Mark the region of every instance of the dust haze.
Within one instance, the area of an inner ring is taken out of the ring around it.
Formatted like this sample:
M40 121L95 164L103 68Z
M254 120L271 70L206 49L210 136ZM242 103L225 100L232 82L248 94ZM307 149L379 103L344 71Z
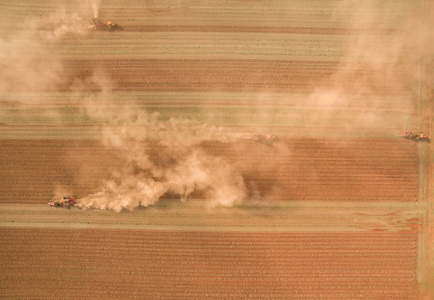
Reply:
M205 152L200 146L205 141L216 141L222 143L232 143L244 137L243 135L229 129L189 119L171 118L165 120L157 113L151 113L136 106L124 103L118 104L111 98L112 83L108 78L104 78L103 73L96 73L88 84L98 87L98 92L84 99L83 106L87 115L102 122L101 139L102 143L106 148L115 149L122 166L114 171L110 179L104 182L99 192L87 196L79 200L79 206L85 208L91 208L111 209L118 212L124 209L133 209L139 206L148 206L155 203L163 196L169 194L184 201L194 192L201 192L209 202L209 207L220 206L230 207L240 204L246 199L247 191L241 171L237 169L229 162L222 157Z
M187 119L176 119L162 120L160 115L147 112L140 108L125 104L121 107L106 105L111 93L107 87L113 85L99 82L103 105L90 102L85 105L88 114L93 118L103 120L102 141L106 147L119 150L119 159L124 162L124 167L115 171L111 180L105 182L101 190L80 200L82 207L110 208L116 211L151 205L167 194L173 195L184 201L194 192L201 191L213 206L219 205L231 207L242 203L250 197L267 198L251 181L246 181L245 173L253 172L261 166L273 172L279 172L279 163L270 155L267 161L228 161L224 157L203 151L201 144L207 141L216 141L226 143L236 143L242 138L242 134L218 127ZM318 113L307 118L307 122L314 120L326 127L342 108L365 106L354 117L358 124L368 128L381 122L382 115L377 113L376 109L382 106L381 97L385 94L417 98L415 86L427 84L417 71L421 61L429 59L432 40L422 21L417 19L418 13L410 10L407 15L394 19L385 19L381 11L393 9L394 2L377 3L373 1L346 1L340 3L336 8L332 18L338 19L348 31L347 40L343 43L346 51L339 63L337 69L325 83L319 86L307 98L320 109ZM290 150L283 143L278 143L271 148L277 155L291 155ZM371 99L369 104L354 103L356 98L362 101L367 98ZM285 188L291 188L274 186L274 191ZM348 17L341 12L353 12ZM402 123L407 123L406 116L403 116ZM108 77L104 83L111 82ZM265 120L273 117L263 116ZM348 130L354 130L350 124ZM239 151L246 150L239 146Z
M82 113L101 125L100 141L108 149L116 150L121 167L114 170L109 179L103 182L98 192L79 199L79 207L109 209L116 211L152 205L165 195L171 195L185 201L194 193L199 193L207 199L211 207L218 206L230 207L241 204L254 194L261 196L252 183L245 180L245 172L253 172L257 166L244 161L229 161L219 154L204 151L202 144L208 142L235 144L244 138L246 134L220 126L187 118L173 118L165 119L159 114L150 112L123 99L114 98L113 91L116 83L101 69L94 71L94 76L85 80L76 80L69 88L70 95L86 93L82 98ZM361 105L350 100L370 98L371 102L355 118L367 128L381 121L381 115L377 114L376 108L381 106L381 94L387 94L417 97L417 91L413 87L429 85L418 66L422 63L432 68L432 24L425 24L417 18L418 13L410 9L407 15L385 21L382 10L393 9L394 1L378 3L373 1L342 1L336 8L332 17L342 23L348 31L347 38L344 44L345 52L338 65L337 69L327 81L317 87L306 99L316 105L318 112L306 118L306 124L314 120L327 127L339 109ZM101 7L101 1L84 1L75 12L61 7L47 17L28 20L13 33L0 37L0 92L16 91L22 105L33 101L32 94L48 91L56 91L62 82L63 67L60 59L53 58L48 48L67 35L83 36L89 34L91 17L98 17ZM272 150L283 155L290 155L290 151L280 142ZM278 171L278 162L270 161L271 169ZM342 13L349 11L354 12L347 17ZM58 187L54 193L58 194L64 188ZM88 92L91 85L96 92ZM403 115L403 126L408 122ZM263 116L264 121L273 116ZM347 130L354 130L350 124Z
M12 92L16 93L16 98L22 103L27 104L36 101L32 94L48 91L55 91L58 85L62 80L62 63L50 53L49 48L66 35L71 34L79 36L83 36L89 32L89 26L85 16L76 11L70 11L64 8L58 8L56 11L42 18L32 18L17 24L12 32L0 35L0 77L0 92Z
M344 43L345 53L339 62L338 68L324 85L320 85L309 97L308 101L313 101L322 111L311 116L310 121L318 121L324 125L331 124L341 109L356 108L358 112L353 116L353 124L348 123L347 131L361 130L361 126L392 136L397 134L395 130L403 129L412 125L409 120L411 115L415 113L415 108L418 97L426 97L419 92L426 91L430 84L429 79L424 77L424 73L421 69L421 65L433 68L433 20L428 18L421 18L422 4L411 4L404 15L383 13L395 10L396 3L392 1L369 1L340 1L334 11L332 19L342 23L348 34ZM380 107L391 104L384 103L384 95L396 98L409 98L415 103L412 109L402 114L400 119L395 123L402 128L393 128L394 132L390 132L381 126L384 122L385 115L380 111Z

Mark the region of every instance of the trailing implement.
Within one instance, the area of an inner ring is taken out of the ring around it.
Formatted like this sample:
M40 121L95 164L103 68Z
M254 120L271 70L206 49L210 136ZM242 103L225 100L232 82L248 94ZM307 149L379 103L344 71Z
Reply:
M68 196L63 196L61 200L55 200L53 201L48 203L49 206L58 207L69 207L74 206L76 200Z
M109 21L108 21L105 23L101 22L98 18L92 18L93 23L93 27L96 29L111 30L115 29L117 28L117 24L113 22Z

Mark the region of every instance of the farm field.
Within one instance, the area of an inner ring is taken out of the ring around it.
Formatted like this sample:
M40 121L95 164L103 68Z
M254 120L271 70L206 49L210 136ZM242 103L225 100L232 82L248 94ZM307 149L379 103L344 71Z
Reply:
M257 192L256 199L264 199L300 201L397 201L414 202L418 200L419 194L418 176L419 172L419 162L416 144L409 141L360 138L356 139L288 139L277 141L275 145L280 144L280 149L252 141L245 141L229 144L217 142L208 142L201 145L204 150L238 165L243 172L246 184L255 186ZM78 197L97 192L103 180L108 179L118 159L115 150L108 151L96 140L44 140L4 140L0 146L0 164L4 170L0 177L5 184L0 199L0 203L20 203L37 204L51 198L56 187L62 187ZM157 153L161 151L162 146L158 146L158 141L151 141L148 153ZM201 198L201 194L195 193L192 198Z
M417 297L417 285L415 273L416 232L355 234L351 233L258 233L131 231L116 230L18 229L2 229L0 236L3 247L1 264L3 276L7 277L2 282L2 295L9 297L30 297L35 289L41 297L75 297L78 293L82 297L122 297L126 294L133 298L141 298L145 294L153 298L208 298L247 297L270 298L281 297L285 298L360 297L380 298L391 297L410 299ZM21 280L29 281L25 288L20 288ZM66 252L69 259L59 259ZM11 258L8 254L12 252L18 253ZM74 280L69 280L68 276L74 276Z
M27 0L1 1L0 14L4 24L0 29L0 214L0 297L9 298L247 299L432 299L434 295L434 268L432 218L434 192L432 143L401 139L400 131L410 129L433 137L432 30L433 0L366 1L362 2L329 0L211 1ZM79 207L51 208L46 203L67 195L76 198ZM91 27L94 18L117 23L114 29Z
M148 208L138 208L132 211L124 211L120 213L104 210L83 210L75 208L56 211L44 205L16 204L3 204L0 208L1 221L0 225L4 227L37 228L72 228L135 229L186 231L265 232L316 232L320 231L335 232L404 232L411 230L420 229L422 225L419 218L420 212L418 208L414 203L393 202L376 203L368 202L360 202L356 205L352 202L302 201L264 201L248 202L237 207L209 209L203 200L193 200L183 203L176 199L165 199Z

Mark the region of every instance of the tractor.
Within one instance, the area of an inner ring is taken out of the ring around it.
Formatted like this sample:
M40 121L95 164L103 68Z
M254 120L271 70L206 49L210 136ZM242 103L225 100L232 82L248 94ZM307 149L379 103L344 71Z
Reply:
M62 199L58 200L54 200L54 201L48 203L49 206L58 207L68 207L74 206L76 200L68 196L63 196Z
M422 133L416 133L410 130L406 130L401 132L401 137L411 140L416 141L425 141L429 142L429 138L425 135Z
M101 22L98 18L93 18L92 21L93 21L93 25L95 29L112 30L116 28L117 26L117 24L113 22L109 21L108 21L105 23Z
M276 136L274 135L268 134L265 136L258 134L251 134L250 132L248 139L250 140L257 141L261 142L270 143L276 140Z

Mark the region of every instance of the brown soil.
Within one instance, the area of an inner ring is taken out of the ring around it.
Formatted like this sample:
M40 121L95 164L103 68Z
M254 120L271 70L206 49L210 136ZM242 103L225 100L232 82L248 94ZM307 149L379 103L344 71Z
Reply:
M416 144L403 140L397 140L358 138L360 139L296 139L277 142L272 145L261 144L250 141L236 145L230 150L220 147L209 145L208 151L220 155L226 156L238 163L241 169L245 171L245 180L250 187L256 187L260 197L283 200L370 201L418 201L418 158Z
M416 143L398 139L293 139L276 142L272 145L251 141L243 141L233 144L209 143L201 145L205 151L228 160L241 169L252 198L276 200L327 201L418 201L418 160ZM114 150L109 150L95 140L3 140L0 146L1 186L0 203L45 203L58 193L66 193L81 197L98 191L102 180L110 178L111 172L121 161ZM195 193L192 198L202 198L201 193ZM158 153L159 149L156 145L151 151Z
M111 59L99 60L64 60L64 68L67 79L63 85L59 86L59 90L69 90L76 80L85 80L93 75L95 70L100 70L116 83L113 89L117 91L207 91L256 92L260 91L275 92L310 93L320 86L328 86L331 75L335 73L340 65L336 62L322 61L282 60L233 60L229 59L215 60L169 60L147 59ZM397 88L396 81L379 80L370 84L370 88L377 94L397 94L406 89L405 83ZM361 78L376 76L375 78L383 76L378 71L366 70L353 74L353 70L347 70L352 74ZM353 87L356 78L347 77L351 80L347 83L341 80L340 85L349 88ZM356 69L360 66L355 65L351 67ZM98 90L98 85L92 88ZM399 76L404 77L405 73Z
M52 199L58 188L60 193L70 194L81 195L93 192L98 188L100 181L108 176L110 168L114 165L116 155L106 149L98 142L93 140L3 140L0 144L0 165L3 171L0 175L1 189L0 203L44 203Z
M2 248L0 255L0 265L2 272L1 288L3 297L12 298L45 298L114 298L119 297L156 299L163 298L203 299L208 298L245 298L249 297L266 298L303 298L316 299L323 298L416 299L418 295L418 285L415 272L417 253L417 233L409 231L400 233L226 233L105 230L21 229L4 229L0 230L0 241Z
M56 208L48 212L14 211L0 229L0 298L54 298L227 299L231 298L366 299L422 299L423 287L431 282L432 262L432 203L421 166L422 145L401 139L351 138L339 140L323 134L322 139L291 139L268 145L246 140L236 144L204 143L203 150L228 160L241 170L252 198L298 201L315 206L315 201L324 201L320 209L299 208L287 223L285 218L269 221L276 226L288 224L302 232L219 232L219 225L240 226L252 223L248 215L238 219L222 214L204 223L215 232L162 231L85 229L81 227L112 225L121 222L120 215L104 216L93 223L84 216L85 210L69 210L83 214L78 223L75 215L55 219ZM359 110L377 112L383 104L381 96L414 99L414 106L397 105L381 111L386 129L400 130L388 121L401 114L415 119L402 124L419 126L427 111L420 103L431 86L410 78L425 75L428 64L416 59L425 48L411 41L424 35L432 11L426 1L406 1L392 6L380 5L371 12L369 3L336 9L334 1L235 1L130 1L126 4L119 1L103 2L99 17L104 21L111 20L123 27L111 32L92 32L85 36L65 36L65 43L34 43L40 37L27 35L33 17L46 18L59 7L58 1L7 1L3 6L4 25L2 31L5 42L18 40L6 53L5 60L17 61L16 70L25 78L45 73L43 67L25 68L28 63L44 66L44 60L54 61L61 56L60 85L46 87L47 91L59 91L58 103L69 105L70 92L100 91L101 87L91 78L96 74L108 80L113 92L207 92L212 98L214 92L248 92L289 95L305 94L296 105L301 105L305 96L322 89L374 99L376 104L357 102L330 105L350 116L357 116ZM116 152L105 148L97 140L37 140L37 135L24 135L28 129L51 125L17 121L8 117L6 109L1 130L34 138L29 140L0 140L0 203L41 204L63 194L79 197L98 191L100 185L121 162ZM413 36L400 35L401 24L406 24L405 16L412 11L418 16ZM2 105L9 106L8 98L32 93L18 80L18 84L5 92ZM334 202L344 207L337 214L327 201L354 201L354 208L343 202ZM374 208L383 201L398 201L398 205L388 210ZM235 39L244 35L256 41L250 49L250 43L239 44ZM372 203L372 210L352 210L363 202ZM92 10L88 6L84 21L91 25ZM21 219L27 222L28 229L13 228ZM313 229L333 228L336 232L308 232ZM314 127L302 124L299 137ZM344 228L362 228L370 233L350 232ZM192 217L190 210L171 222ZM66 28L60 23L54 25L53 34ZM337 118L333 129L347 126ZM144 50L136 40L152 43ZM136 225L132 217L122 226ZM376 36L385 37L385 42L377 44ZM411 204L415 206L399 208L400 203ZM158 218L142 221L157 224ZM64 23L69 28L70 19L67 14ZM359 17L355 25L345 23ZM329 128L317 121L325 133ZM191 48L185 37L195 41ZM57 223L60 227L41 229ZM67 7L83 6L68 2ZM72 27L82 25L73 20ZM200 44L205 36L208 44ZM170 35L179 38L172 42ZM260 229L263 223L254 223Z

